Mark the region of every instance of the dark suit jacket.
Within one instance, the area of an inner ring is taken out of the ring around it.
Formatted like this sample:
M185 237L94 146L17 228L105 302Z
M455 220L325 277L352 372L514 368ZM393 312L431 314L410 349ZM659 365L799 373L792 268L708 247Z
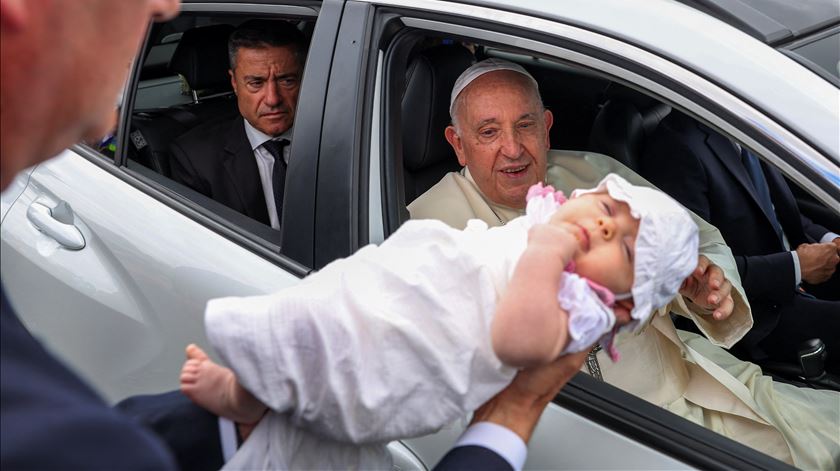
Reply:
M170 146L170 161L172 178L206 196L267 225L270 221L255 156L245 133L244 120L240 115L232 120L206 123L198 126L177 139Z
M716 132L675 111L663 121L646 146L640 166L641 174L704 219L718 228L734 255L745 291L753 307L755 325L747 337L747 343L757 342L775 327L778 320L779 305L791 303L795 293L795 277L793 261L774 231L769 218L759 203L748 175L741 162L739 152L731 142ZM817 242L828 230L801 215L790 189L780 173L762 162L777 217L792 248L804 243Z
M177 390L160 394L133 396L118 403L115 408L138 423L151 430L165 442L174 455L180 471L215 471L220 469L224 464L218 416L198 406Z
M21 323L9 304L3 290L0 311L0 419L0 468L12 470L23 469L133 469L156 470L176 469L173 459L167 449L150 434L105 405L92 390L42 347Z
M494 452L486 448L478 446L471 445L452 448L433 469L433 471L448 471L471 470L494 471L512 471L512 468L506 460Z

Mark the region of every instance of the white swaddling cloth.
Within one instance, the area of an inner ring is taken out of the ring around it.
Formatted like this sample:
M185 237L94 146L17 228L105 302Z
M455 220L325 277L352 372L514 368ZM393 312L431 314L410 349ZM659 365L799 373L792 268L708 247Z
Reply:
M272 409L225 468L230 469L387 469L392 465L384 446L391 440L428 434L472 412L511 382L516 370L501 364L492 349L490 328L495 306L527 244L528 229L535 223L545 222L557 206L531 200L525 215L495 229L475 219L461 232L433 219L409 221L379 246L366 246L350 257L336 261L292 287L267 296L210 300L205 314L208 338L225 363L235 371L241 384ZM557 297L569 314L570 341L566 351L581 351L613 327L614 315L583 279L572 273L565 273Z
M497 359L490 343L490 325L497 300L527 242L527 227L522 217L501 228L488 229L485 223L475 220L463 233L436 221L409 221L379 247L367 246L351 257L334 262L296 286L268 296L217 299L209 302L206 314L207 336L225 363L235 371L240 382L272 410L225 468L230 469L383 469L391 467L384 445L391 440L429 434L473 411L505 387L516 373ZM574 305L602 305L579 276L567 274L562 294L564 307L570 310L570 332L588 331L605 321L593 321L591 316L574 316ZM569 342L586 348L603 333L603 328L588 341Z

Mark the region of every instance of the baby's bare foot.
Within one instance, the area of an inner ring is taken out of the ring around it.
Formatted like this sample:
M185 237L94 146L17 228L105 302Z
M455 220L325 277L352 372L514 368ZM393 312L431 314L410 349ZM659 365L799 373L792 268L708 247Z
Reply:
M180 378L181 391L194 402L198 405L218 415L240 423L249 424L257 422L265 412L267 407L239 384L232 370L217 364L210 359L202 349L192 343L186 349L187 360L183 365Z

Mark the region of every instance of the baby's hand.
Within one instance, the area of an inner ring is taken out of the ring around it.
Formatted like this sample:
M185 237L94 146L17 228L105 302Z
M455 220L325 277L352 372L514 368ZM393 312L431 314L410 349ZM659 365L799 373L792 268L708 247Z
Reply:
M578 231L573 225L565 223L555 223L551 224L536 224L530 228L528 235L528 248L538 250L548 256L555 254L563 260L564 265L571 260L576 250L578 250L580 243L576 235Z

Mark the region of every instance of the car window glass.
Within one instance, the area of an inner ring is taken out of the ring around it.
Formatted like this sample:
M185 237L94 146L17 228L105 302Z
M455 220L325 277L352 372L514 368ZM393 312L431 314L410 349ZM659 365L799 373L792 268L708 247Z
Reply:
M840 79L840 28L833 33L820 38L797 47L791 48L791 52L807 60L812 67L817 68L830 75L836 79Z

